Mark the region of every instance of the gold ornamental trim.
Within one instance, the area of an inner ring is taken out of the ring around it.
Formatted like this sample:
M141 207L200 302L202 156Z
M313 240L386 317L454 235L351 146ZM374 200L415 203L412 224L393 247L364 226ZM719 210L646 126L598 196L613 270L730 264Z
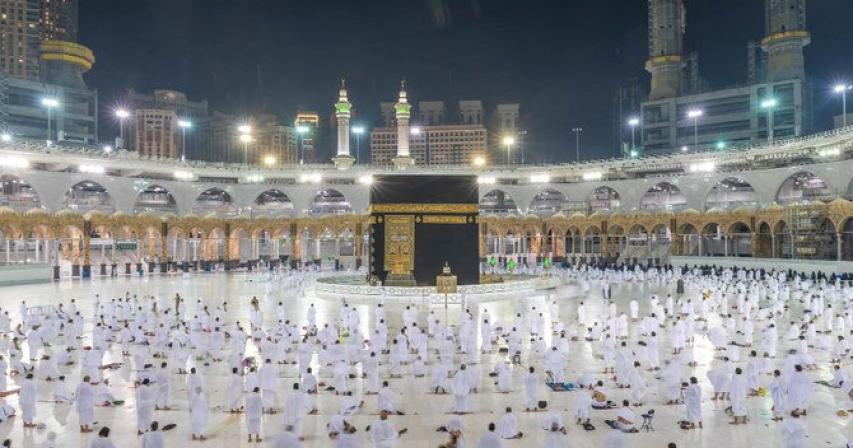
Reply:
M415 230L415 219L414 215L392 215L386 217L385 226L384 270L394 275L406 275L414 270Z
M646 69L652 68L653 66L658 65L672 63L680 63L683 59L681 55L664 55L660 56L653 57L647 60L646 65Z
M808 31L800 30L794 30L792 31L786 31L775 33L769 36L765 37L762 41L762 46L767 46L774 43L785 40L790 39L801 39L805 40L810 39L810 34Z
M469 224L469 217L465 216L455 215L424 215L422 218L422 222L425 224Z
M398 203L394 204L373 204L369 206L369 213L443 213L470 214L479 212L479 204L455 203L440 203L434 204L412 203Z

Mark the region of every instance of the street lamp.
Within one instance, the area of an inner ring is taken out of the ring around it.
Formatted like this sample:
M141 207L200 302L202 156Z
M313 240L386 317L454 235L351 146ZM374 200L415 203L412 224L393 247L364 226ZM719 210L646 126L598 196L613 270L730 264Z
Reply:
M573 130L571 131L575 133L576 141L576 162L579 162L579 153L580 137L580 133L584 131L582 127L577 127L572 129Z
M356 164L360 163L360 141L361 135L365 134L365 126L357 125L352 127L352 132L356 137L356 150L357 154L356 159Z
M251 143L253 139L251 135L247 134L240 134L239 137L240 143L241 141L244 145L244 166L248 166L248 149L249 143Z
M694 149L698 147L698 119L704 115L704 111L699 109L692 109L687 112L687 117L693 120L694 130Z
M506 146L507 158L507 165L511 164L510 159L511 161L510 156L511 146L515 144L515 139L511 136L505 136L502 141L505 146Z
M768 144L773 144L774 138L774 113L773 109L778 105L778 101L774 98L770 98L763 100L760 104L760 108L768 110Z
M115 114L119 121L120 129L119 141L117 145L116 144L117 148L124 148L124 137L123 132L124 122L130 115L129 111L125 109L121 108L115 111Z
M264 163L265 165L270 167L276 164L276 157L272 155L268 155L264 157Z
M632 138L631 145L631 149L634 150L636 149L635 140L635 132L636 128L640 123L640 122L639 118L634 117L634 118L629 119L628 123L631 128L631 134Z
M473 158L472 163L475 167L483 167L486 163L486 159L482 156L477 156Z
M842 95L842 119L843 127L847 126L846 98L847 91L853 90L853 85L845 84L839 84L834 87L834 92Z
M47 143L49 146L52 142L51 121L51 110L59 106L59 100L53 97L46 97L41 99L41 103L47 110Z
M181 130L182 139L181 152L181 161L184 162L185 160L186 138L186 131L192 127L192 122L185 120L179 120L178 125Z
M310 132L310 127L303 125L299 125L296 129L297 133L299 136L299 163L300 165L304 164L304 147L303 143L304 135Z

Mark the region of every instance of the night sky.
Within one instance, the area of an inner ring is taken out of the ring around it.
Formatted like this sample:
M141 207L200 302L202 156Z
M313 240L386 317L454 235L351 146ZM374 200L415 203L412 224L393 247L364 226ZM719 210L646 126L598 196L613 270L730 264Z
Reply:
M275 113L286 123L291 122L297 109L319 110L324 118L331 114L340 77L345 77L360 122L370 127L379 123L379 102L395 100L400 78L406 77L411 101L444 100L451 105L462 99L483 99L489 113L497 102L520 102L522 110L522 128L528 130L527 160L546 162L569 161L574 155L573 127L582 126L582 158L614 157L612 97L617 86L630 77L648 79L643 69L647 51L647 1L643 0L320 0L80 0L80 42L94 50L98 62L86 78L89 85L99 90L105 126L110 124L112 107L120 103L126 89L147 92L159 87L185 91L193 100L208 99L212 109L234 114ZM686 51L699 51L701 72L713 87L724 87L746 82L746 41L763 37L764 27L763 0L688 0ZM831 85L846 76L853 83L853 0L819 0L809 2L809 25L813 43L806 48L807 72L815 86L815 120L819 129L830 127L832 114L840 114L840 99L828 92ZM108 140L115 131L103 126L100 138Z

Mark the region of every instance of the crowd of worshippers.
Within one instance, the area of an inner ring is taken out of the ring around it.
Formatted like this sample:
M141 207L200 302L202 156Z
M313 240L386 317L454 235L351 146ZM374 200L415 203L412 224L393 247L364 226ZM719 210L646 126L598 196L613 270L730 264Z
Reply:
M302 317L291 315L285 303L263 304L253 297L245 323L231 318L227 301L211 307L201 300L189 305L181 296L167 297L127 295L107 300L95 294L90 312L82 311L75 300L49 308L31 308L23 301L14 320L7 311L0 312L0 395L17 395L17 409L4 402L0 409L0 421L20 420L25 428L36 428L37 381L52 384L50 399L57 406L74 406L81 433L97 432L90 442L93 448L113 447L109 428L96 426L95 408L134 404L137 433L146 448L164 447L164 433L176 426L154 419L169 417L161 412L180 408L189 415L188 439L203 441L208 439L212 412L243 414L248 442L262 442L262 433L270 434L275 448L300 447L304 439L303 424L307 416L318 415L317 394L334 394L340 409L326 420L327 435L335 447L393 446L409 432L395 423L415 405L400 397L425 393L448 396L449 422L438 428L445 448L461 447L467 439L477 440L479 448L502 447L503 440L529 438L521 429L534 427L543 432L545 448L569 446L571 421L579 431L605 430L605 448L629 446L632 435L651 424L654 406L679 406L685 416L676 423L685 430L703 429L703 400L725 401L731 424L750 424L749 400L768 400L786 448L804 445L814 381L836 390L847 403L838 413L852 411L853 382L849 381L841 362L849 359L853 317L849 311L853 289L841 276L803 275L794 272L721 269L613 268L579 267L560 271L566 283L579 285L580 297L547 299L544 307L531 306L500 323L485 309L476 315L466 308L457 322L443 322L434 311L410 305L401 311L399 327L390 329L383 304L371 305L368 317L344 301L334 319L319 324L313 303ZM462 416L473 412L471 395L485 392L524 393L518 409L506 407L498 420L482 428L466 428ZM677 281L686 291L631 299L625 308L610 300L613 284L646 283L674 290ZM714 348L715 357L704 379L692 375L698 338L706 338ZM595 371L578 372L570 369L574 345L589 345L602 367ZM132 373L133 396L123 396L110 380L115 371L128 368ZM570 415L547 406L556 390L570 390L574 408ZM348 418L365 412L367 395L378 416L368 427L356 428ZM215 392L208 384L214 364L228 371L225 392ZM422 378L427 390L412 392L393 387L403 377ZM282 388L280 369L288 364L298 368L298 379ZM828 360L833 377L819 378L817 355ZM280 424L262 429L264 414L281 414ZM652 402L651 384L660 386L665 396ZM710 384L714 395L703 398L701 383ZM41 446L54 447L55 434L49 433ZM371 320L370 334L362 334L362 320ZM595 284L602 293L590 293Z

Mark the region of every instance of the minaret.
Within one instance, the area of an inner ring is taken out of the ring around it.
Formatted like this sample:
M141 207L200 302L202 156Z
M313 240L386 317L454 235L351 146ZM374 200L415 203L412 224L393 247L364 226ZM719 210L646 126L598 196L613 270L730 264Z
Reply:
M408 102L405 87L405 79L401 83L398 101L395 105L395 116L397 124L397 155L393 160L395 166L399 169L404 169L414 164L414 160L410 155L409 145L410 131L409 122L410 118L411 106Z
M806 0L765 0L765 14L766 36L762 41L762 48L768 54L767 67L767 81L771 82L794 79L805 79L803 48L811 42L809 33L806 27Z
M342 79L338 102L335 105L335 114L337 121L337 155L332 159L338 169L346 169L352 166L355 160L350 153L349 142L349 127L352 105L349 101L345 84L345 80Z
M685 28L685 11L683 0L649 0L648 32L649 36L649 58L646 64L646 70L652 75L651 80L650 100L656 100L675 97L681 92L681 83L683 60L683 36Z

